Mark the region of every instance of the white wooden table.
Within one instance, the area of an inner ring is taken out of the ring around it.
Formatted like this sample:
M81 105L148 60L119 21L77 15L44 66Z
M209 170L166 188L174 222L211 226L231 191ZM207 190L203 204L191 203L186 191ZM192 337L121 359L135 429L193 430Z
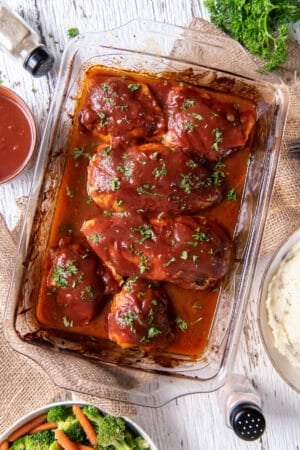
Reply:
M160 408L137 407L138 413L135 419L153 438L160 450L225 450L244 449L295 450L300 449L300 396L293 391L280 379L267 358L260 339L257 321L257 299L254 291L249 300L244 326L235 362L234 372L246 375L255 385L262 399L267 428L261 440L250 443L239 440L224 423L224 416L218 407L217 393L188 395L175 400ZM138 17L179 25L187 26L193 18L206 15L200 0L44 0L9 0L9 4L34 28L41 33L43 39L55 55L57 70L63 49L68 41L67 28L78 27L81 32L111 29ZM34 79L22 69L21 65L0 53L0 78L5 85L14 89L28 104L36 117L40 133L48 111L55 82L55 74L41 79ZM18 220L19 214L18 203L22 197L28 195L32 173L29 168L15 180L0 186L0 212L5 218L8 226L11 230Z

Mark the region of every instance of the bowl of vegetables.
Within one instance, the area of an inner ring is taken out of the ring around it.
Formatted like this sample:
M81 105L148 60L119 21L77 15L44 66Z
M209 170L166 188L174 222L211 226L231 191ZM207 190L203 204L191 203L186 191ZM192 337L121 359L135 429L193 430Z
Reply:
M141 450L146 449L157 450L156 446L147 434L136 424L126 417L119 417L108 414L93 405L81 402L64 401L66 402L53 403L30 412L15 423L0 436L0 450L6 450L10 449L17 450L101 450L107 449L112 450Z

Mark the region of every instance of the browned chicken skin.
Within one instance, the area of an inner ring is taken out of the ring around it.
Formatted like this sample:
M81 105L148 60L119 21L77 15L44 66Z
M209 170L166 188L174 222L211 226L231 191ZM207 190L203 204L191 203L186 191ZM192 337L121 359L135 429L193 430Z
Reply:
M214 285L225 276L230 266L232 255L232 244L223 229L217 224L204 217L180 216L163 220L155 219L145 220L140 214L115 214L109 217L99 216L83 223L82 230L94 251L116 276L120 275L130 277L140 276L148 280L167 281L188 289L205 289Z
M168 300L166 295L161 287L152 286L150 282L140 279L128 279L123 288L119 293L114 296L110 313L108 317L108 328L109 338L124 348L137 347L145 351L151 351L164 349L175 338L171 328L167 310Z
M251 102L244 103L240 106L235 97L230 103L230 97L226 102L217 99L216 94L212 95L207 91L203 91L190 87L182 87L178 86L172 88L169 92L165 106L166 114L168 121L168 130L164 137L164 141L165 145L172 147L195 150L209 161L215 161L237 149L245 145L256 119L256 114L254 106Z
M122 141L126 142L129 139L142 138L160 140L165 129L165 121L163 113L156 101L149 88L146 83L136 83L128 78L110 77L104 82L100 82L95 79L89 91L89 98L79 113L79 124L82 130L87 130L108 142L118 137Z
M52 249L50 257L50 268L47 279L47 287L49 292L55 295L56 302L60 306L63 319L68 326L88 324L98 312L103 298L104 288L102 277L101 263L96 256L91 253L89 249L75 243L66 244L62 241L57 249Z
M195 213L222 200L222 188L221 183L216 184L211 172L204 166L198 156L190 152L184 152L180 150L173 150L158 143L150 143L142 145L132 145L124 149L119 147L115 148L104 146L100 147L89 163L88 174L88 193L97 205L103 209L115 211L135 211L143 210L151 214L158 214L163 213L173 215Z

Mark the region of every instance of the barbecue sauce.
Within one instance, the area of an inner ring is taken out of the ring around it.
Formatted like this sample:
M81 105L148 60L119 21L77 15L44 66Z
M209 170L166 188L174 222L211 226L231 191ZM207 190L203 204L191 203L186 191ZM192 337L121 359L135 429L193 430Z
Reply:
M58 197L48 244L49 249L57 247L61 239L69 239L85 247L89 247L87 240L81 231L82 223L99 215L108 216L114 212L98 207L87 194L87 175L89 162L100 144L107 143L109 139L118 144L118 131L116 127L122 111L125 118L127 107L130 111L131 104L119 104L124 108L118 108L114 119L110 121L110 128L106 127L107 113L97 119L101 126L93 129L94 113L83 108L88 104L89 96L94 86L105 85L108 79L119 77L123 80L129 77L133 86L146 83L155 98L155 111L161 108L165 115L164 106L171 89L182 85L177 81L94 67L87 72L74 121L74 125L68 147L65 169ZM220 281L212 288L203 291L182 288L165 281L163 287L169 298L171 317L174 322L175 338L165 350L171 352L196 358L204 351L207 344L217 304L220 286ZM237 150L224 156L210 167L214 170L214 177L225 184L223 201L203 209L200 214L220 224L232 240L238 216L250 154L250 149L246 144ZM37 306L37 318L43 326L77 335L108 339L107 320L113 295L108 292L98 314L86 325L69 324L62 316L55 299L55 294L47 289L47 275L49 271L49 258L42 279ZM193 119L199 122L196 132L203 121L206 130L210 126L211 132L203 135L209 137L208 146L217 149L221 141L216 130L224 126L224 116L232 117L232 107L242 113L239 120L239 139L242 131L247 134L246 141L253 125L256 112L254 104L247 100L231 95L211 92L199 87L202 96L210 95L210 117L202 120L199 112L194 112ZM160 134L167 120L166 116L154 130L152 136L150 130L144 138L140 133L133 138L145 142L164 138ZM188 100L193 101L187 97L185 107L172 112L172 120L188 106ZM123 146L132 137L125 126L126 139L121 138ZM231 135L227 135L226 141L229 147L235 147L235 141L230 142ZM193 128L187 129L187 133L193 133ZM193 96L197 89L193 87ZM110 114L114 115L114 111L110 109ZM212 135L215 141L211 145ZM232 127L232 119L228 126ZM86 121L82 120L84 113ZM125 99L130 103L130 98Z

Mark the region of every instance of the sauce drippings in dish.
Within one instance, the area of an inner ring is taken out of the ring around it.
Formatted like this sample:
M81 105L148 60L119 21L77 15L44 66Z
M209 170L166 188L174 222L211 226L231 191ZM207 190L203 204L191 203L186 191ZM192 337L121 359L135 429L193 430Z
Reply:
M87 72L75 117L64 173L58 197L48 244L49 252L46 261L37 306L37 317L43 326L77 335L113 340L126 348L133 343L141 348L157 350L163 345L165 351L196 357L205 349L213 319L222 280L229 270L234 253L232 242L244 186L250 152L247 142L256 119L255 104L242 98L182 84L177 81L94 67ZM85 274L80 272L78 264L70 258L63 266L56 265L53 253L66 260L58 251L74 244L86 249L86 258L98 258L97 276L101 277L104 289L91 317L89 301L96 302L92 286L95 282L83 283ZM86 320L74 320L68 313L70 302L61 303L57 299L61 292L73 286L85 312L76 316ZM158 309L159 291L163 300L163 307ZM82 282L82 294L77 294Z

